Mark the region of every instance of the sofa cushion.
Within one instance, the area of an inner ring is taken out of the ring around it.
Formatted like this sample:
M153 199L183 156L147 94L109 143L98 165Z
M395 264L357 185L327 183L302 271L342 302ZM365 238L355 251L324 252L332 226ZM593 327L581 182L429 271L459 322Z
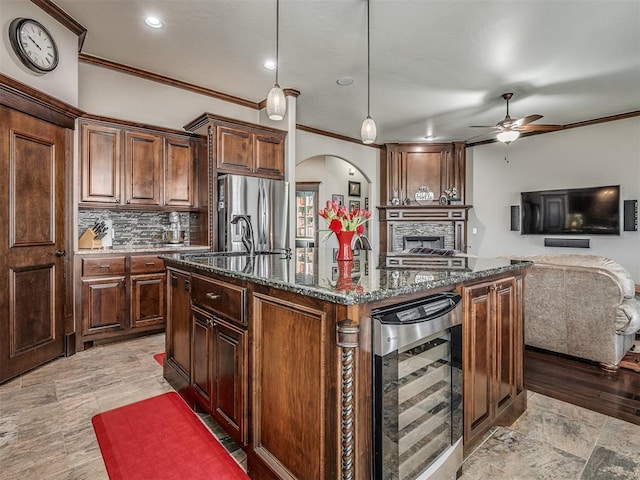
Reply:
M590 268L596 268L608 271L618 279L624 298L631 299L635 297L635 282L627 270L622 265L611 259L603 256L589 255L565 254L548 254L546 255L540 255L520 256L516 258L528 260L535 263L544 264L568 266L576 266Z

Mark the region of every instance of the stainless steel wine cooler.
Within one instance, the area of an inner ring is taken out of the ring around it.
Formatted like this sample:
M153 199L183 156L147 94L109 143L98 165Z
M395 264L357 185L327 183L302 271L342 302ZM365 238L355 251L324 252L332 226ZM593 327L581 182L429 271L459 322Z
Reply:
M446 480L455 479L463 461L462 440L462 386L461 297L452 291L425 297L418 300L372 311L374 348L373 417L374 452L373 467L375 480Z

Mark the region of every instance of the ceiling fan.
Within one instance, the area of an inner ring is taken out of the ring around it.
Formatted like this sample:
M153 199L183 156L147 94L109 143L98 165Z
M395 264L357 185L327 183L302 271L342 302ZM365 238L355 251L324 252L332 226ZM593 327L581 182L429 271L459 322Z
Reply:
M521 132L529 132L533 131L546 132L559 130L564 127L561 125L542 125L531 125L531 123L544 117L538 114L531 115L518 119L513 119L509 114L509 101L512 97L514 93L505 93L501 96L507 103L506 115L504 119L500 121L494 126L485 126L475 125L470 127L475 128L493 128L494 130L477 136L467 141L483 136L497 133L496 139L502 142L508 144L514 141L520 136Z

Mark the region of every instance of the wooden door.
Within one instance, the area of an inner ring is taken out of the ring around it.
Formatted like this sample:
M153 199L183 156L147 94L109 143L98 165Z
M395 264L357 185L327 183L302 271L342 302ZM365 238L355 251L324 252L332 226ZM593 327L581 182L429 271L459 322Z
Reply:
M484 283L462 288L464 310L463 327L463 362L464 434L465 444L485 430L492 420L494 415L492 398L494 363L493 349L495 345L493 323L492 305L493 283Z
M212 413L215 418L238 444L242 446L247 445L245 410L247 391L244 383L248 381L245 371L247 363L246 359L247 353L247 344L244 331L220 322L215 322L212 341L213 364L212 368L214 391L212 399Z
M164 187L164 204L174 206L193 206L194 200L194 150L192 142L186 139L176 138L165 138Z
M165 274L161 273L152 274L131 275L131 328L137 329L162 326L165 321Z
M223 173L251 173L253 169L253 151L252 134L248 131L236 128L217 126L217 146L216 159L217 169Z
M66 201L65 194L65 158L66 152L65 129L0 106L0 222L0 383L62 355L64 350L65 261L64 257Z
M125 135L126 142L125 147L125 187L127 204L148 205L160 205L162 196L162 139L156 135L140 132L127 131Z
M121 129L100 125L82 123L81 128L81 202L120 203L121 197L120 191L121 173Z
M82 335L108 334L121 333L126 327L126 277L121 275L116 277L82 279Z
M254 150L255 154L254 171L262 176L276 178L280 179L284 177L284 139L279 136L260 134L255 134L254 139Z
M169 278L167 312L166 353L168 362L172 362L176 366L186 379L190 379L191 363L190 349L191 329L190 296L190 283L188 274L169 269Z

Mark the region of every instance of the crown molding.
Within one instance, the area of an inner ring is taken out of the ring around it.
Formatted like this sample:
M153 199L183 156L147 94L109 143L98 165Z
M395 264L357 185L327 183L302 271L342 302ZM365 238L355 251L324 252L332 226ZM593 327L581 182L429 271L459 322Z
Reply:
M50 0L31 0L32 3L36 5L42 10L60 23L73 33L78 36L78 52L81 52L87 32L87 29L53 2Z

